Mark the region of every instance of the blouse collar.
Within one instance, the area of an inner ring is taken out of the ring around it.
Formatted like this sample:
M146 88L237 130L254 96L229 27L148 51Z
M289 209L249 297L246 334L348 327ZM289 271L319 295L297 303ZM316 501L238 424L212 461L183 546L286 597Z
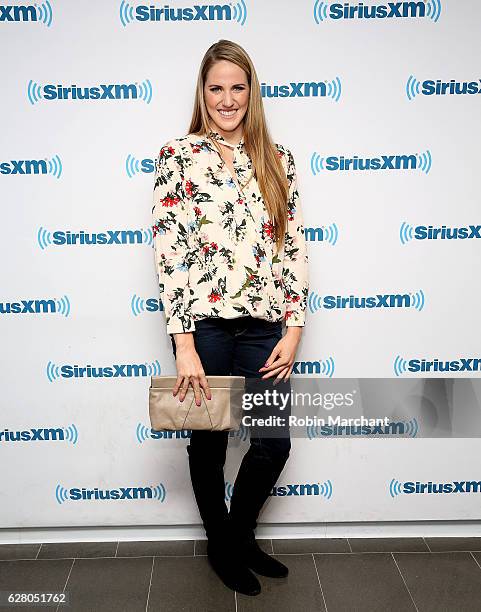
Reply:
M243 150L244 144L244 137L241 138L240 142L236 145L234 145L226 141L224 137L218 132L216 130L212 130L209 132L209 136L214 139L228 147L234 149L241 151Z

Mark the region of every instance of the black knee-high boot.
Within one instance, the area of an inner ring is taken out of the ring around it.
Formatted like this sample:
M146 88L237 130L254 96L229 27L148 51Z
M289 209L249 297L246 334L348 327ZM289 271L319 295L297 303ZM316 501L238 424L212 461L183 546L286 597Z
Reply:
M228 432L201 432L205 434L221 434L217 436L210 436L210 444L198 443L203 435L195 431L196 437L195 444L187 446L191 479L194 493L208 540L207 545L207 555L212 567L224 584L231 589L247 595L258 595L261 590L260 583L241 558L237 556L231 546L230 533L228 526L228 512L225 500L225 485L223 468L225 460L228 437ZM203 442L207 441L206 437Z
M286 577L289 569L284 565L264 552L256 543L254 531L257 526L258 515L278 479L288 459L291 441L281 440L276 451L274 450L276 440L271 440L267 451L265 443L258 445L253 442L244 456L235 482L230 505L229 520L231 535L241 557L249 568L262 575L272 577Z
M228 432L193 431L192 436L192 441L187 447L190 475L194 494L207 537L211 539L225 537L228 512L225 500L225 492L224 469L228 439Z

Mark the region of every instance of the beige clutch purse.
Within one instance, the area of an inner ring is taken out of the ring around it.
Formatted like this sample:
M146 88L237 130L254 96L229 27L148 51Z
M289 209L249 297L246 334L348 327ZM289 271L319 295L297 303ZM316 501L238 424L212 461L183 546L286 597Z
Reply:
M178 376L152 376L149 391L149 410L151 425L154 430L180 431L185 429L218 431L225 430L238 430L242 419L242 396L245 385L245 376L206 376L211 390L212 399L207 401L201 388L201 406L196 406L193 388L189 386L183 402L179 400L180 390L174 398L172 391Z

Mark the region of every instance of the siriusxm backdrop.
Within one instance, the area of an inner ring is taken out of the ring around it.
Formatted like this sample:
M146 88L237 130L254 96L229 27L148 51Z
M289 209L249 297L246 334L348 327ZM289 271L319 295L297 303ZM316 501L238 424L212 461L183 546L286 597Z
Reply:
M273 138L292 149L297 166L311 266L308 320L293 375L309 374L321 377L480 377L479 321L481 224L478 173L481 132L481 3L477 0L429 0L425 2L339 2L270 0L199 4L105 0L0 1L2 101L2 133L0 167L3 209L0 313L2 388L0 526L199 524L189 478L185 437L150 431L146 396L151 373L174 374L175 366L158 295L150 226L155 157L165 140L187 133L197 72L204 50L221 37L241 43L253 58L262 86L266 113ZM407 427L405 439L363 436L323 436L294 440L291 458L263 513L262 522L293 522L481 518L478 485L467 490L452 483L481 480L479 439L421 439ZM226 498L248 440L232 436L226 469ZM410 484L443 483L443 495ZM420 413L416 421L421 431L425 424Z

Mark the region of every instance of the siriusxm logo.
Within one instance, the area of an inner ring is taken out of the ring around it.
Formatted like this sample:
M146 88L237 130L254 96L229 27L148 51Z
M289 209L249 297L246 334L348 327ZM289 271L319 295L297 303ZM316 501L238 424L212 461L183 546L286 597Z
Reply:
M333 492L332 481L328 480L322 483L314 483L290 484L278 486L274 486L269 495L277 497L292 496L302 496L311 495L322 496L328 499L332 498L332 490Z
M313 227L305 227L304 232L306 241L315 241L326 242L334 246L336 245L338 239L339 233L338 227L335 222L327 226Z
M331 81L291 82L287 84L278 84L270 85L265 83L261 83L261 93L263 97L272 98L299 97L329 97L338 102L341 96L342 88L340 78L337 77Z
M313 439L321 437L350 436L397 436L416 437L419 430L418 421L414 418L407 421L392 421L386 425L340 425L336 424L330 425L310 425L306 427L307 434L309 439Z
M135 431L135 435L138 443L142 444L149 439L157 440L190 439L192 430L188 429L177 431L171 431L155 430L150 427L148 427L142 423L138 423ZM238 438L244 441L247 439L248 433L248 429L241 423L239 430L233 430L228 432L228 438Z
M293 366L292 373L297 374L309 375L310 374L322 375L328 377L332 377L335 369L335 363L333 358L331 357L324 360L310 361L295 361Z
M155 160L151 158L147 158L140 160L129 154L126 159L125 166L126 173L129 178L132 178L136 175L142 173L147 173L145 174L153 173L155 169Z
M481 239L481 225L474 225L455 227L444 226L439 227L422 225L414 226L402 221L400 228L399 236L400 240L403 245L412 240L454 240L477 239Z
M58 299L56 298L46 299L24 300L12 302L0 302L0 315L13 314L44 314L48 313L53 314L60 314L66 317L70 316L70 303L69 299L66 295Z
M390 170L419 170L427 175L430 172L432 164L432 157L429 150L420 154L384 155L373 157L361 157L356 155L352 157L338 156L323 157L316 152L311 155L311 171L315 176L323 171L367 171Z
M25 430L19 430L13 431L6 429L0 431L0 442L21 442L44 441L66 441L76 445L78 438L78 431L76 426L73 424L67 427L47 428L33 428Z
M154 4L146 5L138 5L134 7L129 1L122 0L120 4L120 18L121 22L124 27L133 22L167 22L190 21L234 21L241 25L244 25L247 17L247 10L244 0L239 0L233 4L218 4L210 5L206 4L200 5L197 4L184 7L177 7L173 8L166 4L158 8Z
M153 245L153 234L151 228L134 230L107 230L103 232L73 232L69 230L57 230L52 232L46 229L41 226L37 233L37 241L39 246L43 250L51 246L80 246L117 245L144 244Z
M110 366L102 366L96 367L89 364L85 366L66 364L59 366L49 360L46 369L47 378L51 382L61 378L68 379L88 378L149 377L155 375L160 375L161 369L159 361L155 360L149 364L146 362L142 364L114 364Z
M413 75L410 75L407 81L405 90L408 100L412 100L418 95L430 96L434 95L438 96L443 95L476 95L481 94L481 78L474 81L457 81L453 79L449 81L435 80L428 79L421 82L416 79Z
M134 316L138 316L145 312L158 312L164 310L163 304L159 298L151 298L145 299L138 296L134 294L131 300L131 311Z
M426 482L412 481L401 482L393 478L388 485L388 493L393 499L401 494L441 494L464 493L481 493L481 481L468 481L436 482L430 481Z
M424 307L425 301L424 292L420 290L414 293L394 294L379 294L368 296L354 296L330 295L320 296L314 292L310 292L308 299L308 306L311 313L315 313L318 309L361 309L384 308L412 308L421 311Z
M33 22L42 23L48 27L51 26L53 14L50 2L47 0L38 5L4 5L0 6L0 22Z
M152 97L152 86L149 80L147 79L140 83L116 84L100 84L96 86L79 86L75 84L68 86L64 86L60 84L55 84L40 85L30 79L27 88L27 95L28 99L32 105L42 100L47 101L70 100L86 100L90 101L95 100L140 100L150 104Z
M13 160L2 162L0 162L0 174L7 175L51 175L56 178L60 178L62 171L62 163L59 156L56 155L50 159L49 158L33 160Z
M314 19L317 24L329 19L335 20L348 19L389 19L428 18L437 22L441 14L442 5L440 0L414 1L404 1L386 2L377 4L367 4L364 2L331 2L324 0L316 0L314 4Z
M411 372L415 373L420 372L476 372L481 371L481 358L461 358L453 360L443 360L436 358L430 360L414 358L407 360L398 355L394 358L393 366L394 372L397 377L407 372Z
M86 501L137 500L154 499L161 502L165 502L166 492L165 486L161 483L155 486L133 487L118 487L110 489L101 489L97 487L90 489L83 487L76 487L66 488L59 484L55 487L55 497L58 503L61 504L67 501Z
M333 492L332 482L329 480L321 483L295 483L278 486L274 486L270 492L269 495L273 497L298 496L321 496L327 499L331 499ZM229 482L225 482L225 500L230 502L234 486Z

